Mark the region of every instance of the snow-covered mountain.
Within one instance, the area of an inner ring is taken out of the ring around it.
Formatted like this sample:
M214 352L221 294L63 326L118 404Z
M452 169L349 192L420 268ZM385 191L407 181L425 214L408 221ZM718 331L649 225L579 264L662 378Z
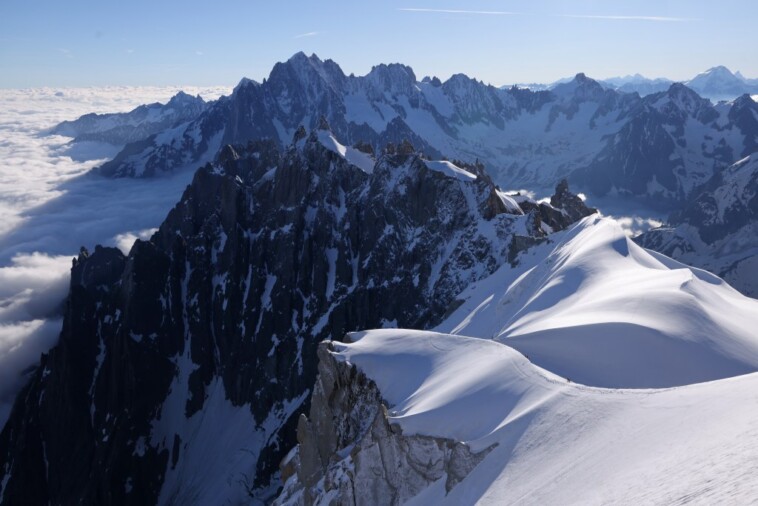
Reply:
M744 94L758 94L758 80L745 78L740 72L733 73L727 68L723 66L716 66L698 74L691 79L683 82L688 87L695 91L702 97L710 99L714 102L723 101L731 101ZM606 87L623 92L637 92L642 96L663 91L670 87L675 82L665 78L650 79L637 74L623 77L611 78L598 81Z
M460 306L433 333L398 329L361 332L348 335L345 343L321 343L319 371L309 415L298 421L298 445L281 464L286 487L276 504L465 504L486 503L605 504L668 503L682 500L748 503L758 499L758 481L746 468L758 446L754 392L758 382L758 301L744 297L716 277L636 246L610 219L590 217L521 255L518 266L505 266L460 294Z
M142 140L152 135L165 130L175 128L198 117L205 109L207 104L200 96L194 97L180 91L165 104L155 103L140 106L127 113L103 114L90 113L72 121L65 121L55 126L49 133L74 137L74 142L89 141L98 141L120 146Z
M709 69L699 74L692 79L686 82L687 86L693 89L702 96L707 97L715 101L724 100L732 100L741 95L758 93L758 82L744 78L739 72L733 73L727 68L723 66L718 66Z
M716 102L724 100L731 101L744 94L758 94L758 79L747 79L739 71L734 73L724 66L716 66L698 74L691 79L682 82L703 97ZM626 93L637 93L643 97L648 95L665 91L676 81L666 78L648 78L640 74L634 74L597 80L604 88ZM514 85L520 88L526 88L534 91L541 90L551 90L561 84L568 82L571 78L566 78L547 84L534 83ZM504 85L503 90L511 87Z
M42 360L16 401L0 437L0 497L7 504L196 504L267 500L278 488L278 464L295 441L297 418L309 402L317 368L316 343L359 329L397 326L427 328L440 322L458 293L556 231L591 212L561 183L552 205L502 193L479 166L423 158L406 142L375 154L363 144L356 147L341 145L322 118L316 131L297 130L289 148L281 152L274 141L259 141L223 149L215 162L200 168L179 202L150 241L137 240L127 257L115 248L97 247L91 255L84 249L74 263L60 342Z
M709 180L715 173L733 163L736 154L748 154L757 133L755 122L743 121L743 116L758 115L758 105L747 96L731 104L713 105L683 84L673 84L667 91L647 96L638 103L634 112L618 131L608 135L598 155L584 166L576 169L572 179L596 194L619 193L665 197L682 202L686 199L693 189Z
M719 274L733 286L749 296L758 297L758 155L751 155L720 172L696 192L694 197L682 211L674 213L666 226L648 232L635 239L643 246L658 251L688 264L697 266ZM752 121L758 121L757 117L752 117Z
M756 266L754 245L758 183L751 153L758 152L758 105L748 96L715 105L681 83L647 96L610 90L581 73L547 91L501 90L462 75L418 81L409 66L377 65L367 76L346 76L336 63L300 53L275 67L263 83L243 79L231 95L206 104L182 95L154 111L79 120L64 127L82 129L78 138L118 141L153 133L130 143L98 172L115 177L150 177L203 165L151 239L136 241L127 256L115 248L83 249L74 261L59 343L41 358L0 433L0 501L9 504L191 504L222 503L339 504L466 504L475 502L616 503L757 500L751 463L756 449L754 386L758 362L758 301L744 297L718 277L638 246L613 219L600 217L569 189L569 181L600 195L624 195L677 202L682 208L670 221L719 247L701 252L738 261L735 276L747 279ZM681 243L656 230L638 241L677 256ZM504 187L556 187L550 202L499 188Z
M638 74L605 79L599 81L604 87L626 93L637 93L643 97L655 93L659 93L667 90L675 82L665 78L648 78Z
M731 121L731 104L714 106L681 85L671 86L667 91L641 98L637 95L608 90L583 74L548 91L536 92L518 88L498 89L458 73L442 84L437 78L418 81L410 67L397 64L375 66L367 76L346 76L335 62L299 53L286 62L277 64L263 83L243 80L230 96L215 101L193 121L127 145L122 152L99 169L105 175L146 177L211 159L222 145L269 138L286 147L298 127L315 128L321 115L327 118L338 140L347 146L362 140L379 152L388 143L398 144L405 139L430 156L482 163L501 187L551 188L562 177L598 194L615 192L647 198L679 200L718 171L750 153L744 151L745 140L755 138L756 132Z

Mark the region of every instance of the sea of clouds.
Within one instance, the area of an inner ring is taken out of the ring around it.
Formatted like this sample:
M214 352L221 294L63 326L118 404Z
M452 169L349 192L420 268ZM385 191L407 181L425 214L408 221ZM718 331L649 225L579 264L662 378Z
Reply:
M38 361L40 355L56 343L61 325L61 308L67 294L71 261L82 245L92 250L96 244L115 246L127 253L136 238L149 237L181 195L192 176L194 167L189 167L168 177L145 180L103 178L88 171L114 155L119 148L99 143L70 144L71 138L47 135L47 131L61 121L74 119L86 113L126 112L144 103L165 102L179 90L211 100L231 91L231 87L106 87L102 88L0 90L0 428L5 423L16 393L26 380L26 374Z

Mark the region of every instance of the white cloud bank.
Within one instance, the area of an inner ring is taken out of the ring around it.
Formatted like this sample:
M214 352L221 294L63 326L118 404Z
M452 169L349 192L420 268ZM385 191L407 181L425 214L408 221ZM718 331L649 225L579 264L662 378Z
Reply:
M144 103L164 102L181 89L211 100L231 90L227 87L200 88L194 87L107 87L99 88L0 90L0 247L0 428L5 423L15 394L25 381L22 374L37 362L40 353L47 351L57 340L61 325L60 308L68 290L71 260L83 245L91 249L96 244L116 246L127 253L135 239L149 237L175 203L194 172L191 167L170 177L142 181L130 179L113 180L87 174L89 170L115 154L113 146L95 143L69 144L70 138L44 135L45 131L61 121L73 119L90 112L124 112Z

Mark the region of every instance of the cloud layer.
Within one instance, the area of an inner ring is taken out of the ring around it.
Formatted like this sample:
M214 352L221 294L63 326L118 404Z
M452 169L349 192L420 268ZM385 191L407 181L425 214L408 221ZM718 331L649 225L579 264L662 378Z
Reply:
M123 112L145 103L168 100L180 87L109 87L104 88L0 90L0 214L3 218L0 222L0 427L4 424L15 394L25 380L22 373L56 342L61 323L60 310L68 289L71 259L82 245L91 248L96 244L116 246L126 252L137 237L148 238L175 203L194 172L192 166L170 177L141 181L129 179L111 180L88 174L89 170L117 152L113 146L94 143L69 144L70 138L44 135L47 130L62 120L73 119L89 112ZM212 99L229 92L230 88L207 88L185 87L184 91Z

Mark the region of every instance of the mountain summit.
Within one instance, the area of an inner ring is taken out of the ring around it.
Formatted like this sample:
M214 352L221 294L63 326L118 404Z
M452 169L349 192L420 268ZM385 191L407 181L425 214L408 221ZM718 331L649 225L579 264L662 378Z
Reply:
M675 204L684 201L692 189L752 151L745 147L758 134L749 123L732 120L733 103L716 107L687 86L675 83L662 92L643 97L605 88L582 73L548 91L535 92L518 88L498 89L459 73L442 83L431 79L418 81L412 69L402 64L377 65L365 76L346 76L335 62L299 52L285 62L276 64L262 84L243 79L231 95L197 109L194 116L157 132L153 128L141 139L128 144L116 157L99 168L100 174L117 177L153 177L212 161L220 146L270 138L283 150L301 125L313 130L321 117L327 118L336 139L345 146L364 142L380 153L388 144L398 145L405 139L428 157L458 159L470 164L481 161L499 185L506 187L530 187L548 192L556 181L567 178L576 188L600 195L615 193L646 199L666 200Z
M575 202L563 184L555 205L524 200L523 204L499 190L481 166L425 158L408 142L388 143L381 154L372 156L370 148L341 144L324 116L315 130L298 129L295 143L282 150L274 140L260 140L223 148L214 162L200 167L181 199L149 241L137 240L126 257L118 249L97 247L91 255L85 249L74 262L61 342L46 355L17 400L0 438L0 480L4 504L180 504L268 500L278 491L278 464L295 442L297 420L311 395L317 369L317 342L342 339L346 332L367 328L399 326L423 328L438 324L463 288L517 259L526 248L546 240L548 232L569 226Z

